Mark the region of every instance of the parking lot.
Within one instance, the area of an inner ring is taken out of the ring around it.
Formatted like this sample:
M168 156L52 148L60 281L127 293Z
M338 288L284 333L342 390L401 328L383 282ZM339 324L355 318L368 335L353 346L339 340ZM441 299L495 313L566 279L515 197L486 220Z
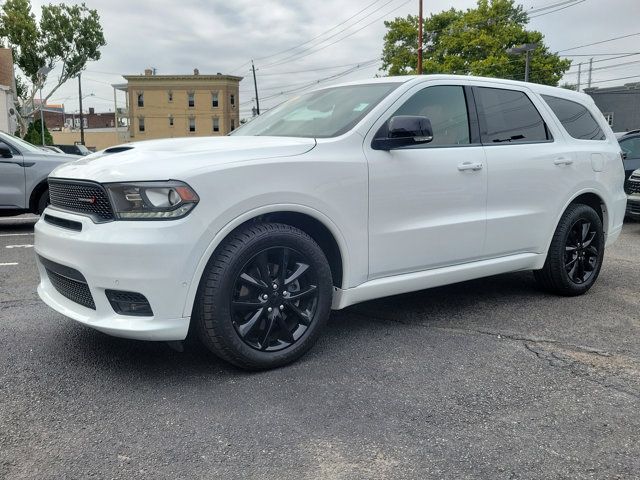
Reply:
M0 221L0 478L346 478L639 478L640 466L640 223L626 223L620 241L607 251L599 281L585 297L559 298L537 291L530 272L499 276L370 302L333 313L327 333L307 356L289 367L262 373L245 373L225 364L198 348L178 353L162 343L148 343L112 338L70 321L39 302L33 247L33 216Z

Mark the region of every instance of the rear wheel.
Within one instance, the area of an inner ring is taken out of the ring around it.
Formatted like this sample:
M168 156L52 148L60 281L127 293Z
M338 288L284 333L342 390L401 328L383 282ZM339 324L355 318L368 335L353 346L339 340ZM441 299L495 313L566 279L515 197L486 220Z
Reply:
M548 252L546 261L542 269L534 272L537 282L546 290L560 295L571 296L584 294L589 290L596 280L601 269L604 251L604 235L602 223L597 213L590 206L577 204L569 206L559 222Z
M330 312L332 292L331 272L326 257L318 245L305 233L288 225L272 223L250 226L235 233L219 247L204 273L194 311L195 326L201 340L213 353L239 367L254 370L274 368L296 360L313 346L325 325Z

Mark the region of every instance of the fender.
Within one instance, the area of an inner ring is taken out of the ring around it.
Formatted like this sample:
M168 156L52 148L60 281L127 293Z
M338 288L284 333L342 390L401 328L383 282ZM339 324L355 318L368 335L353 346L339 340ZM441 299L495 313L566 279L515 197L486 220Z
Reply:
M607 213L609 208L605 199L607 195L603 195L602 192L592 187L586 187L577 191L567 200L556 216L553 229L550 233L546 242L546 247L544 250L542 264L538 266L542 269L556 229L562 216L570 204L578 197L586 193L592 193L599 197L604 204L603 219L603 225L605 237L610 228L609 221L610 218Z
M296 204L272 204L253 209L237 217L228 223L220 230L215 235L201 256L191 280L183 309L183 316L190 317L197 292L203 273L210 258L215 250L229 234L233 230L242 224L256 217L270 213L281 212L293 212L307 214L322 223L331 233L334 237L338 245L342 259L343 271L343 280L349 279L350 269L349 250L347 244L341 231L336 224L321 212L315 209L304 205Z

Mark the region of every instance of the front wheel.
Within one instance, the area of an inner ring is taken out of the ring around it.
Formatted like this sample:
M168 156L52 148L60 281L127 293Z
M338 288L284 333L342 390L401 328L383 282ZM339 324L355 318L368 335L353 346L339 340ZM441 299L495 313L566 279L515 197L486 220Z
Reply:
M602 221L596 212L587 205L576 204L568 207L561 219L557 227L549 249L545 263L541 270L534 271L534 275L538 283L546 290L559 295L574 296L586 293L596 281L602 265L605 242Z
M49 189L48 188L44 190L44 191L40 196L38 200L37 209L37 214L40 215L43 213L46 208L50 203Z
M307 234L291 226L277 223L266 223L249 226L234 233L216 250L203 275L194 310L194 326L201 340L214 354L239 367L252 370L274 368L294 361L310 349L318 338L329 316L332 296L332 279L328 262L322 250Z

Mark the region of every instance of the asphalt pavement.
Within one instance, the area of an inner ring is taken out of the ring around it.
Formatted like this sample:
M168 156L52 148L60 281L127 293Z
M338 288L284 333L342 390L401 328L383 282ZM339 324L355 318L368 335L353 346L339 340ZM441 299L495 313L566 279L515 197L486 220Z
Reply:
M640 478L640 223L626 223L620 241L607 251L600 279L586 296L561 299L538 291L529 272L510 274L364 303L333 314L326 333L310 353L292 366L263 373L243 373L196 347L179 354L165 344L113 338L70 321L40 302L35 291L38 279L32 246L34 216L0 220L0 479L151 478L295 479L450 478Z

